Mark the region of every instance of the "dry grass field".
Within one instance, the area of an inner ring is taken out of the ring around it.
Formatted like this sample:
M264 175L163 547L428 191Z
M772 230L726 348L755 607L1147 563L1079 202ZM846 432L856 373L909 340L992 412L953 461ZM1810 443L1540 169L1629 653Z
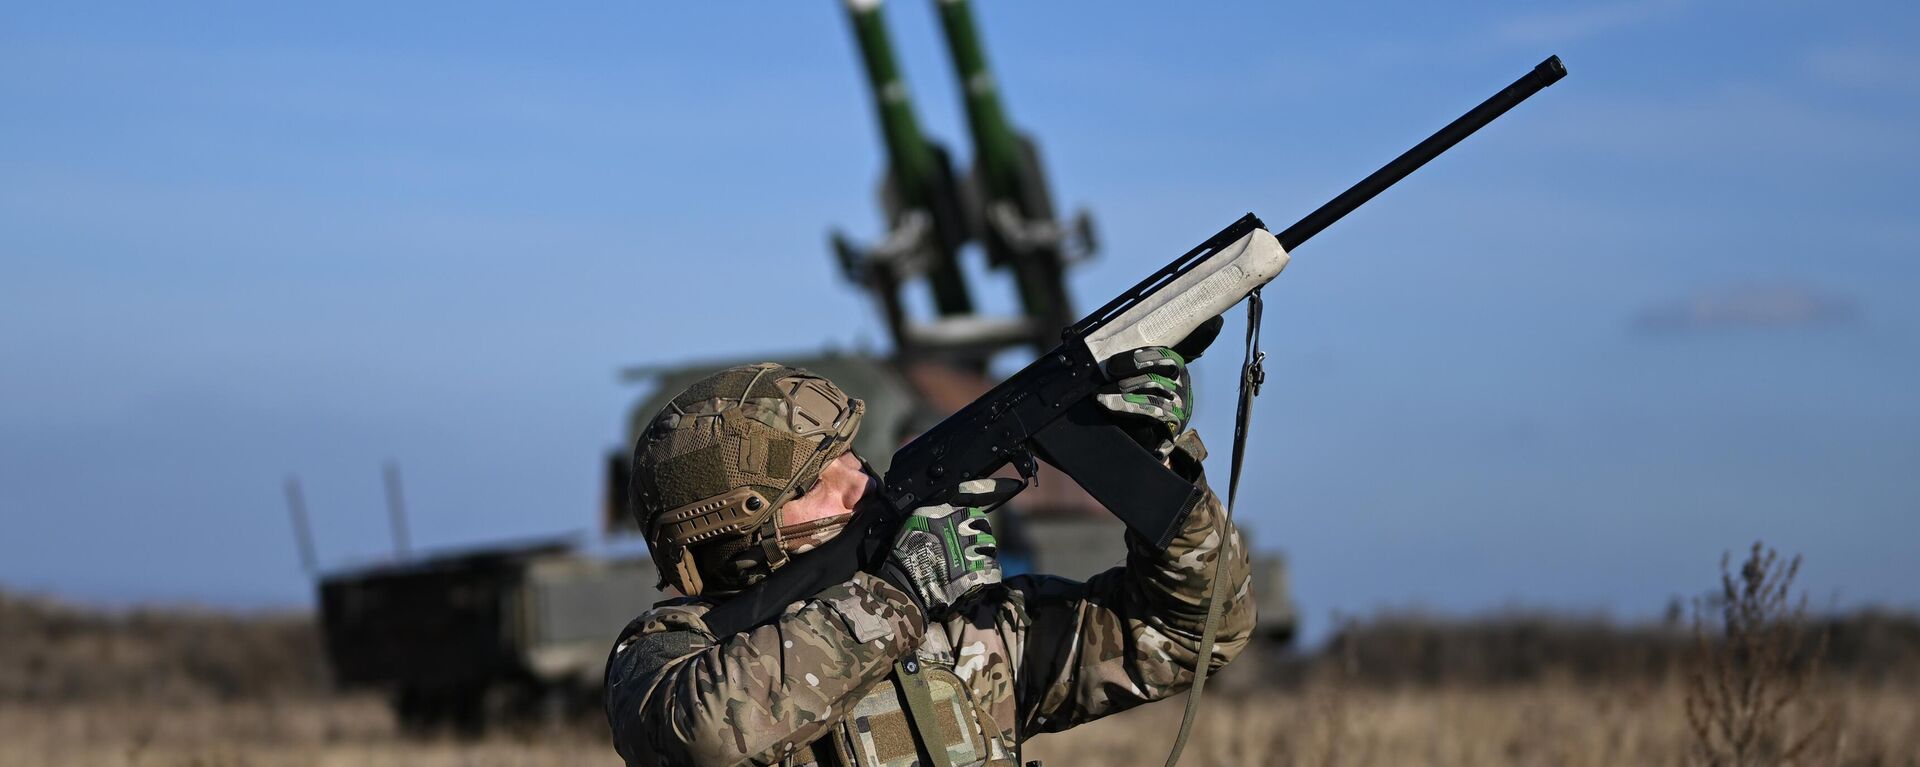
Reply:
M1188 750L1190 764L1201 765L1673 765L1699 763L1684 712L1684 691L1677 686L1641 687L1542 683L1481 689L1466 688L1350 689L1325 685L1211 700ZM1820 706L1840 713L1837 726L1796 764L1906 765L1920 763L1920 704L1912 691L1845 687L1812 694L1809 707L1788 719L1791 728L1813 727ZM1161 765L1180 716L1178 705L1161 705L1033 742L1030 754L1050 765Z
M1620 626L1601 619L1514 615L1449 620L1415 616L1382 616L1345 626L1323 652L1308 656L1249 653L1225 672L1208 698L1185 765L1920 765L1920 617L1869 613L1809 621L1789 594L1794 564L1756 549L1743 564L1728 567L1719 591L1661 625ZM236 615L186 610L95 611L0 594L0 767L241 767L615 765L602 722L596 720L492 730L479 740L403 736L381 697L330 692L311 619L298 615ZM1050 767L1160 765L1178 726L1181 704L1172 700L1029 743L1027 756Z
M1210 700L1184 763L1196 765L1615 765L1696 763L1680 687L1591 686L1566 683L1541 683L1488 689L1416 688L1396 691L1311 683L1296 690L1224 695ZM618 765L595 723L490 735L477 741L408 739L398 734L382 701L370 697L168 705L102 703L34 706L0 705L0 763L12 767L135 767L257 767ZM1920 765L1920 698L1911 690L1851 685L1811 692L1807 706L1789 719L1791 727L1812 728L1820 711L1832 711L1835 726L1796 763L1824 765ZM1179 721L1178 703L1163 703L1029 743L1029 756L1051 767L1160 764Z

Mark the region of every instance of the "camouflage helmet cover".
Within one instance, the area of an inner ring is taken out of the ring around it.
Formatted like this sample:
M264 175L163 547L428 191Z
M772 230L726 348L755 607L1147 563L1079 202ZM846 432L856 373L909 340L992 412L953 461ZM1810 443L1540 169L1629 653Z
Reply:
M636 441L630 490L636 519L664 581L688 595L745 588L785 563L788 555L781 542L779 509L789 500L811 488L827 465L848 450L864 411L863 401L849 397L831 381L804 370L769 362L725 369L696 382L667 403Z

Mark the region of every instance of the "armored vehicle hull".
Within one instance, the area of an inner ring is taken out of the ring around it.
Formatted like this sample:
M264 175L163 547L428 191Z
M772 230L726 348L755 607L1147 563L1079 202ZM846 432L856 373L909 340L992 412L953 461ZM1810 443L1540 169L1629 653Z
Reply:
M378 689L390 693L398 720L409 731L426 732L444 727L475 734L494 722L562 716L595 707L606 654L612 638L626 622L660 598L650 559L603 559L586 556L567 543L550 542L503 547L333 573L320 580L320 615L327 655L336 683L344 689Z

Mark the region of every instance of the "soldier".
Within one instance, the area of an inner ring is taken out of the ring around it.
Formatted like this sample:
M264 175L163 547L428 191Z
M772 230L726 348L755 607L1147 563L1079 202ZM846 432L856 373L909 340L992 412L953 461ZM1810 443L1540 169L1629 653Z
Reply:
M618 639L607 665L606 706L616 748L628 765L1018 765L1020 742L1038 733L1056 732L1177 693L1191 684L1215 557L1227 556L1225 606L1210 664L1222 668L1247 644L1254 625L1247 550L1210 489L1170 546L1159 551L1129 533L1127 562L1081 583L1047 575L1001 578L985 513L1021 490L1020 480L993 478L964 482L955 496L916 511L903 523L879 574L863 573L788 607L777 619L732 636L715 636L702 621L702 613L839 532L853 513L879 500L879 480L848 447L862 416L863 403L804 370L768 363L727 369L691 386L664 408L635 444L632 505L664 581L682 593L631 621ZM1102 363L1110 382L1096 399L1175 471L1204 489L1202 445L1188 426L1191 388L1184 355L1156 346L1122 354Z

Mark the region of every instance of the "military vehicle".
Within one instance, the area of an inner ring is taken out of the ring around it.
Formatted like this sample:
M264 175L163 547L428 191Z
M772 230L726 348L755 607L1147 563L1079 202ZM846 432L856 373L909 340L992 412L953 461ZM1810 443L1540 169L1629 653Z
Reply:
M627 415L626 440L609 454L600 530L610 540L638 538L626 505L628 446L668 399L689 383L726 366L772 360L824 374L868 406L855 449L883 472L896 447L993 387L990 363L1001 352L1048 349L1075 317L1063 275L1097 250L1091 216L1056 219L1036 143L1012 128L991 77L967 1L937 2L944 37L962 89L974 160L970 175L956 175L948 150L922 133L889 42L879 1L861 0L845 4L875 103L888 164L878 194L889 228L880 243L863 247L836 230L829 239L842 272L872 297L892 339L889 352L816 352L631 368L623 376L647 388ZM340 686L387 690L402 726L420 732L445 727L475 733L491 722L596 710L601 674L611 640L629 619L661 597L653 564L647 556L594 556L572 541L543 541L426 557L327 573L319 579L320 613L329 661ZM1036 484L995 516L1008 574L1032 571L1084 578L1125 561L1123 526L1064 475L1043 464ZM1295 623L1282 558L1262 553L1254 562L1261 635L1272 647L1290 643ZM981 247L988 267L1012 273L1021 311L1016 317L986 317L976 310L961 261L970 243ZM932 317L913 317L905 293L924 283L932 298ZM296 527L305 523L296 503Z
M573 540L556 540L504 545L328 573L319 583L322 635L335 682L342 688L370 688L388 691L399 723L408 731L425 732L444 727L477 734L490 722L556 718L594 710L611 633L659 598L654 569L649 558L600 558L583 555Z

